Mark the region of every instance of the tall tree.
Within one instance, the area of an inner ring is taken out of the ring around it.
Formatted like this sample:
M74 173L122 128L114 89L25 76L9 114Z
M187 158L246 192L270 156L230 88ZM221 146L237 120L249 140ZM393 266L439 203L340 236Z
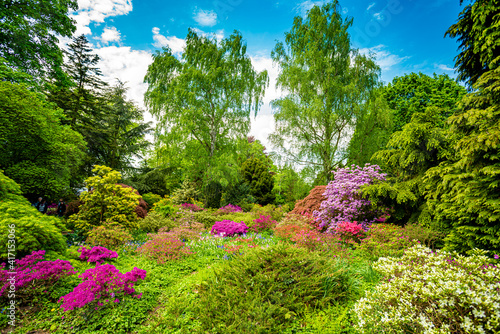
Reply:
M67 14L72 10L78 10L77 0L46 0L42 1L34 0L5 0L0 5L0 57L4 58L13 66L36 77L43 77L48 70L59 72L62 64L62 53L57 45L58 41L57 35L65 37L70 37L76 29L74 22Z
M138 108L133 102L127 101L125 95L127 90L124 84L120 81L108 91L104 98L107 102L107 111L103 119L106 126L106 142L103 148L103 154L102 159L106 166L123 171L133 165L133 159L142 157L141 153L150 145L145 139L145 135L151 132L150 123L143 123L143 111Z
M458 79L464 81L468 84L469 88L473 88L474 83L479 79L482 74L499 66L498 57L500 54L500 41L499 37L500 25L500 5L498 0L476 0L468 4L460 14L458 22L450 27L447 31L445 35L457 39L460 44L459 48L460 52L455 58L455 63L458 73ZM463 5L463 0L459 2Z
M356 118L364 111L364 103L369 99L371 90L377 85L379 69L372 59L361 54L351 47L350 38L347 30L352 24L352 19L343 19L337 0L320 7L316 6L309 11L306 19L296 17L291 31L285 34L285 44L279 41L272 53L273 61L279 64L280 70L276 85L288 92L287 96L273 101L272 105L275 110L276 131L269 137L273 145L289 156L297 163L302 163L320 172L324 183L333 177L330 172L341 163L342 157L341 150L342 140L346 140L354 127Z
M161 138L163 144L176 149L191 161L193 166L206 175L207 181L215 177L215 173L227 167L228 150L238 138L245 137L249 130L249 118L252 108L257 113L268 79L266 71L258 73L253 69L250 58L246 53L246 46L240 33L235 31L231 36L218 43L216 39L197 35L195 31L189 30L186 40L186 49L179 60L168 47L155 54L153 63L149 66L145 79L148 89L145 95L145 101L151 112L160 121L156 137Z
M32 199L39 196L48 197L53 200L70 192L70 182L77 172L82 161L85 144L81 136L67 125L61 125L62 111L46 101L43 95L31 91L24 85L0 81L0 143L0 169L5 170L5 174L19 183L24 194Z
M389 106L394 112L394 131L401 131L404 125L410 122L414 113L419 112L424 112L427 107L432 106L438 107L440 109L433 109L444 113L440 116L440 123L443 123L451 114L456 104L467 91L455 81L445 74L429 76L422 73L411 73L400 77L395 77L383 90L383 94Z

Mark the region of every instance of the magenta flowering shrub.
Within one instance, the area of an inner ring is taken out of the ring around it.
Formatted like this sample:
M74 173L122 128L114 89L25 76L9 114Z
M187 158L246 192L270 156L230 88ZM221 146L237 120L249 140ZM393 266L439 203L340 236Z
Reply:
M254 225L250 228L255 232L269 231L276 227L277 223L275 220L272 220L272 217L268 215L264 215L260 214L260 217L254 220Z
M189 203L184 203L180 205L183 209L188 210L194 212L203 211L203 208L201 208L195 204Z
M360 243L362 238L365 236L365 232L362 226L355 221L353 222L342 222L337 225L335 229L335 234L338 235L343 242L356 241L354 242Z
M229 204L225 206L220 208L218 211L220 213L230 213L239 212L243 212L243 209L237 205Z
M375 180L384 181L386 174L380 173L380 166L367 164L363 168L354 165L349 168L342 168L334 172L334 179L328 184L324 193L326 200L322 202L319 210L314 211L313 215L316 220L320 222L320 227L325 228L326 226L328 232L333 233L339 223L346 221L359 221L365 231L376 218L381 216L383 212L376 212L371 210L371 201L361 198L359 192L360 186L367 184L372 184Z
M82 247L79 252L81 252L80 257L81 260L87 260L88 263L92 263L101 264L108 259L117 258L118 256L117 252L109 250L107 248L100 246L96 246L88 250L86 247Z
M89 304L92 305L102 306L106 303L119 303L121 299L128 295L132 295L136 298L141 298L142 294L135 295L134 283L139 279L145 280L147 271L134 267L133 270L124 274L120 273L116 267L110 264L103 264L87 270L79 276L83 280L80 284L74 288L72 292L60 298L59 302L63 302L61 307L65 312L77 308L81 308Z
M214 235L228 236L229 237L236 235L241 235L246 234L249 228L244 222L239 223L229 220L224 220L222 221L218 221L212 226L211 230L211 234Z
M76 273L70 262L61 260L47 261L44 260L45 250L35 251L21 259L16 261L15 270L10 270L10 265L5 270L6 264L2 263L0 266L0 297L6 297L9 292L15 289L16 297L22 301L30 299L32 296L36 296L49 289L63 277L72 275ZM15 271L14 275L8 273Z

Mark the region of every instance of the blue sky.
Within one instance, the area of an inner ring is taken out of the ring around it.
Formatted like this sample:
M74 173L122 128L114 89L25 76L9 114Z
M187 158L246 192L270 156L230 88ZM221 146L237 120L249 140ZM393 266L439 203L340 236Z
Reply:
M181 53L187 31L190 27L203 34L212 34L218 38L228 37L234 29L240 31L247 42L248 51L257 70L268 69L271 81L258 119L252 119L252 134L266 144L268 135L274 128L269 101L280 96L280 92L273 88L278 69L271 63L270 54L278 39L282 42L285 32L290 30L295 16L304 16L313 5L322 5L324 1L275 0L271 1L227 0L183 0L179 1L141 0L78 0L80 10L71 14L77 23L77 34L85 34L102 60L100 66L106 79L111 82L118 78L129 85L129 97L143 106L142 97L147 87L141 82L151 61L151 54L167 44L174 52ZM455 40L443 37L447 28L456 21L461 10L458 0L344 0L339 2L344 14L355 19L350 32L353 45L364 53L373 52L382 71L381 79L387 83L394 78L411 72L436 73L446 73L455 78L453 67L458 45Z

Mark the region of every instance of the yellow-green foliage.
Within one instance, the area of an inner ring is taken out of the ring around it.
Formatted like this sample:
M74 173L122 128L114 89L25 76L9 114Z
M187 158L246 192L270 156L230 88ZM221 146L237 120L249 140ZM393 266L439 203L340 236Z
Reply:
M102 246L113 250L117 249L128 241L130 241L133 239L130 233L125 229L119 226L114 226L107 224L100 226L96 227L90 231L86 243L92 246Z
M253 214L251 213L235 212L236 213L232 213L223 215L218 215L216 221L229 220L233 221L238 223L243 222L247 225L245 226L251 227L254 225L254 221L257 217Z
M20 185L15 182L15 181L4 175L3 171L0 169L0 202L7 201L12 201L24 203L29 205L29 202L23 197L21 192Z
M144 231L151 232L158 232L159 229L165 227L170 230L180 224L172 218L166 217L160 212L155 211L151 211L145 218L139 221L138 226L139 229Z
M210 228L211 228L216 221L220 221L226 219L221 217L224 217L222 216L215 216L212 214L216 211L212 210L202 210L204 211L194 212L192 214L193 216L195 221L203 224L205 228L209 229Z
M121 174L105 166L96 166L93 170L95 175L85 180L87 187L90 190L81 194L80 199L83 203L78 213L69 217L68 221L75 224L76 227L84 231L90 231L93 227L108 223L115 225L119 225L128 228L136 228L138 219L134 209L138 204L140 196L134 193L133 188L126 188L117 184L121 178Z
M149 207L149 209L153 208L154 204L160 201L162 198L161 196L153 193L144 193L146 194L142 194L142 197Z
M7 249L8 238L11 229L10 226L15 225L15 237L16 243L15 254L20 257L33 251L42 250L60 252L65 252L66 244L60 230L57 225L61 221L57 218L44 215L40 213L34 208L27 203L23 203L11 201L0 202L0 259L7 259Z
M257 204L255 204L250 212L254 213L257 218L261 215L267 216L271 216L273 220L277 221L278 223L285 215L285 213L282 207L277 207L273 204L269 204L265 206L261 206Z

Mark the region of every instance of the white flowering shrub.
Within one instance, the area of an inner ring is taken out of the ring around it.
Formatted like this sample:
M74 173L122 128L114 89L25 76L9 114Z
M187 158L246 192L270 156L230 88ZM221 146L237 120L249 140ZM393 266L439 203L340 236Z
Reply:
M381 258L374 264L374 268L385 276L385 281L371 291L367 291L365 297L356 302L355 311L357 318L356 328L362 333L500 333L500 268L493 264L493 260L487 257L484 251L476 250L473 255L467 257L443 251L434 252L425 246L417 245L407 250L402 258Z

